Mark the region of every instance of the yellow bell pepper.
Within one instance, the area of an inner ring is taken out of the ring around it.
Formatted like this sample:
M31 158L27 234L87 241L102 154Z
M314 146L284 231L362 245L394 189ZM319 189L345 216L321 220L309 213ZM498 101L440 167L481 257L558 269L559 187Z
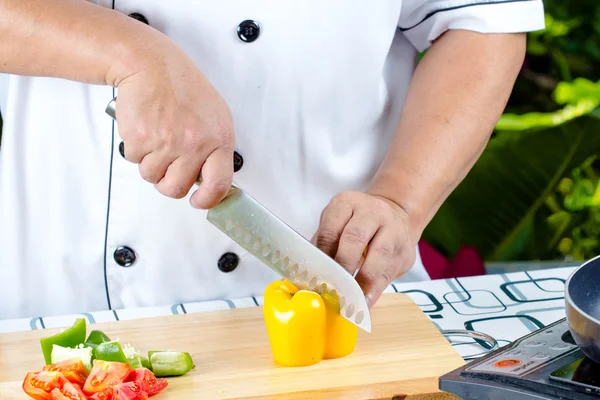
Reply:
M358 333L357 327L339 315L340 306L337 299L328 293L321 295L317 293L305 290L300 290L287 280L279 280L271 283L265 290L263 310L265 322L272 352L276 363L285 366L306 366L318 363L323 359L330 359L344 357L353 352L356 344Z

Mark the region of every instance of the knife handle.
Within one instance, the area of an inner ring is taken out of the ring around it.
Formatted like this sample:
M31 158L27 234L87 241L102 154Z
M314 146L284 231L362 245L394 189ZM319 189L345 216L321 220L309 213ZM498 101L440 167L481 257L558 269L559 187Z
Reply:
M112 117L112 119L116 121L116 101L116 97L110 101L106 107L105 111L108 115ZM237 185L233 183L231 188L227 194L226 197L230 195L233 192L238 189ZM202 182L201 172L200 172L197 179L195 183L198 186L200 186Z

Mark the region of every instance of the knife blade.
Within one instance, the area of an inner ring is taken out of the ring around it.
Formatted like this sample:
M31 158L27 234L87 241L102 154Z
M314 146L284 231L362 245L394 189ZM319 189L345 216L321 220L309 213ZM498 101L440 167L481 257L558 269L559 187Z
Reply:
M207 212L207 220L243 248L277 273L301 289L313 291L322 294L327 292L337 298L340 304L340 315L366 332L371 332L371 320L370 311L363 292L355 278L334 260L280 219L233 182L231 189L223 200ZM115 119L115 98L107 106L106 113ZM196 184L201 185L200 177Z

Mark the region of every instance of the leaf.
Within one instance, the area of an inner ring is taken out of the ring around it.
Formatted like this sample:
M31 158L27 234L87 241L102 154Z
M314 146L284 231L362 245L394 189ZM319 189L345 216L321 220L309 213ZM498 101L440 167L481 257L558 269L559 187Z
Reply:
M533 129L521 131L506 131L494 137L471 171L441 207L425 231L423 238L451 256L455 254L461 245L473 245L487 261L510 260L518 248L523 248L523 234L530 229L535 217L547 198L555 189L559 181L592 155L600 152L600 120L585 115L546 129Z
M534 37L535 38L533 38L527 42L527 52L529 55L533 55L540 56L548 53L548 48L546 44L542 43Z
M547 247L548 250L553 249L564 235L567 229L571 224L573 218L571 214L566 211L561 211L551 215L547 218L547 222L549 226L553 229L553 237L551 238Z
M599 182L596 187L594 194L591 200L590 205L596 207L600 206L600 182Z
M597 101L585 99L574 105L570 104L557 111L549 113L539 113L535 112L519 115L507 113L502 115L495 128L500 131L522 131L537 128L543 128L554 127L589 113L600 105L600 100Z
M574 28L578 27L581 23L581 19L577 18L572 19L567 21L558 20L554 18L551 14L547 13L545 15L545 29L542 31L544 36L553 37L561 37L566 35Z
M589 179L580 179L575 182L572 192L566 196L564 201L565 209L571 212L576 211L580 211L592 205L593 198L596 187L594 182Z
M600 103L600 82L595 83L583 78L578 78L571 82L559 82L553 94L554 100L559 104L576 104L583 100L590 100Z

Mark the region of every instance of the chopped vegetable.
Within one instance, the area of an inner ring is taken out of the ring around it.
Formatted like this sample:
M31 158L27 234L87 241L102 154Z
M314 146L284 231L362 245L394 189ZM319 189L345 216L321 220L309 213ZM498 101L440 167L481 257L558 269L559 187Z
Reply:
M37 372L31 372L27 374L22 386L24 391L31 397L37 400L51 400L56 398L60 398L58 394L65 396L70 400L85 400L86 398L79 385L69 382L59 371L41 371ZM50 394L55 391L55 394Z
M90 397L90 400L147 400L149 396L143 389L141 385L137 382L130 381L120 384L110 388L102 392L97 393Z
M186 352L160 351L151 351L149 354L149 359L153 374L158 377L173 376L178 376L183 375L190 371L194 366L194 364L190 354Z
M56 388L52 390L50 394L52 399L55 400L69 400L69 398L62 394L60 390Z
M130 380L138 382L145 392L150 396L156 394L166 388L168 384L165 378L157 378L151 371L146 368L137 368L130 376Z
M43 367L43 371L56 371L61 373L68 381L81 387L84 385L90 371L78 357L73 359L69 359L48 365Z
M63 331L52 336L40 339L40 341L46 365L53 363L51 357L54 343L55 344L62 347L69 347L74 348L85 341L86 331L86 318L79 318L74 322L73 326Z
M263 312L268 335L273 355L276 363L286 366L305 366L315 364L326 358L338 358L348 355L354 350L358 333L358 327L339 316L340 307L336 298L330 295L321 295L312 291L300 290L287 280L278 280L270 284L265 290Z
M125 363L127 362L127 358L124 353L121 345L119 341L112 341L108 342L102 343L96 347L94 351L94 355L97 360L109 361L113 361Z
M52 397L49 394L50 391L61 386L59 382L59 378L63 376L58 373L51 373L29 372L25 378L22 387L26 394L37 400L51 400Z
M91 395L95 393L100 392L118 384L124 383L133 370L131 368L127 363L117 362L108 362L103 360L95 359L93 365L93 367L83 387L84 394Z
M91 331L86 341L85 342L86 346L91 347L95 349L99 344L111 341L109 337L103 332L98 330L95 330Z
M189 353L169 351L149 351L147 357L128 344L122 346L119 340L111 340L103 331L93 330L86 339L86 320L79 317L71 327L57 334L40 340L45 363L41 371L27 373L21 388L31 397L40 400L145 400L165 389L169 383L163 378L158 376L173 376L182 375L190 371L195 366ZM158 375L152 373L152 360L156 365Z
M128 364L134 369L140 368L143 366L142 363L142 359L140 353L134 348L130 345L126 345L123 349L123 352L126 358Z
M152 371L152 369L151 365L149 361L149 358L142 354L140 354L142 367L145 368L146 368Z
M52 350L51 359L51 363L54 364L65 360L76 359L80 359L86 367L88 371L92 369L92 363L93 349L89 347L85 347L82 343L75 348L68 348L59 346L54 343Z

